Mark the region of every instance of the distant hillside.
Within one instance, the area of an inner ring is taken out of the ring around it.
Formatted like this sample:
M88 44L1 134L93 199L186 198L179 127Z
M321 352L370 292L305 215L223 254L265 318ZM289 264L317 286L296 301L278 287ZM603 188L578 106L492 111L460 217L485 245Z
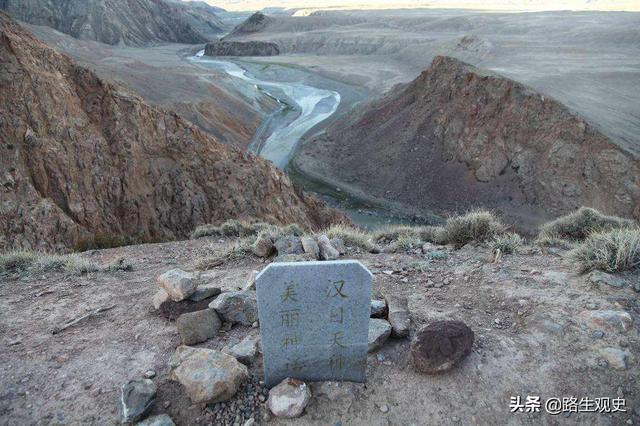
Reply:
M197 5L160 0L0 0L0 8L15 18L31 24L49 26L80 39L93 40L109 44L120 44L134 46L160 42L173 42L190 44L203 43L222 31L220 22L213 10Z
M385 97L344 118L327 130L327 135L305 144L297 163L312 168L314 172L354 187L364 193L418 210L450 211L467 209L473 206L484 206L502 209L516 224L532 224L538 214L563 214L585 204L621 216L640 218L640 163L583 120L556 101L512 80L480 70L455 59L440 56L435 58L431 66L412 82L389 92Z
M115 243L122 241L148 241L186 237L197 225L216 222L238 216L253 217L277 223L297 222L306 227L321 226L342 215L294 188L288 178L265 160L220 143L177 115L151 107L137 97L106 81L39 41L5 14L0 12L0 148L0 249L15 247L62 250L76 247Z

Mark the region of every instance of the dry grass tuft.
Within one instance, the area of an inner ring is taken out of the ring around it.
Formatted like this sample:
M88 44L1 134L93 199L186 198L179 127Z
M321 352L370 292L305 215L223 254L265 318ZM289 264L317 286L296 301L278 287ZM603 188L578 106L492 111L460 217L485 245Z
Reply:
M26 275L49 272L64 272L76 275L80 275L101 270L98 265L81 257L77 254L59 255L42 253L25 250L13 251L0 254L0 273L16 273L22 275Z
M542 245L560 245L562 240L575 241L582 241L589 237L592 233L609 230L630 228L636 225L634 221L614 216L605 215L594 209L585 207L581 208L570 214L558 218L541 226L536 242Z
M334 224L323 232L331 239L336 238L342 239L345 245L359 248L368 251L372 250L375 246L372 240L371 234L359 228L342 224Z
M461 247L473 241L482 242L490 240L506 232L506 226L492 212L485 210L475 210L463 215L450 217L447 221L443 233L443 239L457 247Z
M490 244L492 249L496 252L500 249L500 253L504 255L513 253L522 245L523 241L522 237L520 235L513 233L506 233L501 235L495 236Z
M569 253L569 258L579 263L582 272L588 272L597 269L608 272L618 272L640 268L640 229L636 228L627 228L596 232L590 235L588 238Z

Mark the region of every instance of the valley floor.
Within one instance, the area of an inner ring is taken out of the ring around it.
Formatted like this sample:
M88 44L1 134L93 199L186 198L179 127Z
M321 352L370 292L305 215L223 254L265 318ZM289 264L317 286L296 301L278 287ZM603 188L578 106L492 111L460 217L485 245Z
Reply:
M463 320L477 335L472 354L452 372L435 376L417 374L407 362L409 340L389 340L381 350L368 356L366 384L312 383L313 398L302 418L294 420L269 419L270 424L416 425L421 424L575 424L611 425L640 423L640 383L638 379L640 306L638 295L630 288L598 287L561 257L562 252L544 252L526 245L517 254L506 256L501 263L490 263L488 247L469 244L460 250L434 246L448 253L445 260L430 260L418 251L399 254L370 254L351 249L346 257L358 259L374 273L374 298L397 294L408 298L413 330L435 319ZM211 408L192 405L180 385L169 379L169 358L181 341L174 324L155 314L150 300L157 289L156 277L168 269L179 267L190 270L197 260L221 249L232 242L211 237L179 242L124 247L83 253L83 258L105 265L123 257L134 266L130 272L101 272L78 276L50 273L34 276L3 276L0 288L0 342L0 424L115 424L119 386L154 369L159 395L152 413L168 413L177 424L209 424L212 419ZM540 396L543 401L553 397L625 398L627 411L610 414L586 413L554 416L543 413L509 413L510 397ZM244 286L251 271L263 269L267 264L256 258L243 258L202 273L204 280L230 291ZM259 330L237 325L200 346L219 349ZM242 391L228 403L228 424L238 424L235 416L245 409L246 393ZM116 306L54 335L52 328L102 307ZM606 311L632 316L633 323L593 320ZM262 379L261 357L250 369L254 383ZM640 270L623 276L630 284L640 281ZM258 412L248 413L264 424L264 403ZM619 354L622 360L607 353Z

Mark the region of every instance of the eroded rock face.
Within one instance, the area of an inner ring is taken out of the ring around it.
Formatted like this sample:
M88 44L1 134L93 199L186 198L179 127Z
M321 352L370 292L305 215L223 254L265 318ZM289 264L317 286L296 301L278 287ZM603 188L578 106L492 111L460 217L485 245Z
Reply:
M232 356L214 350L184 346L179 346L171 359L172 377L183 385L193 403L214 403L227 400L236 394L241 385L248 377L248 372L246 367L240 363Z
M17 19L37 25L45 25L80 39L100 41L109 44L142 45L152 42L203 43L208 39L193 28L197 26L202 29L207 29L206 34L213 34L222 32L220 21L214 13L205 9L195 11L187 5L176 4L163 0L142 0L130 1L108 0L5 0L0 3L0 9L5 11Z
M434 374L450 370L462 360L471 352L474 339L474 332L461 321L437 321L426 326L419 330L411 343L410 358L412 365L419 371L429 374Z
M210 56L272 56L279 55L280 51L277 44L271 42L255 41L238 42L236 41L219 41L217 42L208 43L205 48L205 55Z
M9 175L11 183L1 187L3 201L0 207L0 235L4 236L1 249L14 248L58 250L187 237L197 225L222 221L243 214L274 223L299 223L302 227L323 226L334 213L336 219L345 217L296 189L285 175L260 158L222 144L177 115L154 108L122 89L99 78L33 37L0 11L0 132L2 136L0 170Z
M296 163L303 166L306 157L329 165L326 173L377 197L388 198L416 209L463 210L472 206L499 208L507 214L507 219L524 227L542 213L558 216L584 205L596 208L606 213L640 219L640 162L560 103L512 80L481 70L452 58L437 56L431 66L412 82L363 107L355 120L353 113L332 125L321 139L304 146Z

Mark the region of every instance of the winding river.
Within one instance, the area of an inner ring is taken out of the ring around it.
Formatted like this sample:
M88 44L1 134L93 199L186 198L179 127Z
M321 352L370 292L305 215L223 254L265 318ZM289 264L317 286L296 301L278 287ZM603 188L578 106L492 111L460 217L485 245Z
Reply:
M333 115L340 104L341 98L338 92L318 88L301 83L266 81L257 78L233 62L205 57L203 50L188 59L193 63L205 67L225 72L229 75L247 84L249 90L255 91L254 96L265 94L277 100L282 106L275 114L281 114L286 113L288 103L293 102L298 113L297 117L291 121L277 119L271 129L271 133L263 143L257 143L260 135L269 125L273 116L268 117L264 124L258 129L258 133L249 147L262 157L271 161L278 167L282 169L286 167L293 153L296 146L304 134L316 125ZM284 97L280 98L278 93L282 93Z

